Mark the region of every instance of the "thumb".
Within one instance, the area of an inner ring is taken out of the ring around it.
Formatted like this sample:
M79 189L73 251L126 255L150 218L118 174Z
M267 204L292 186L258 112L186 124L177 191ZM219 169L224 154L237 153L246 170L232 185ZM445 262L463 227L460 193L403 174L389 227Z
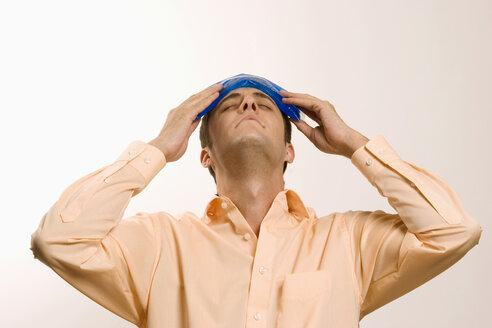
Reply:
M311 140L310 136L313 128L307 124L304 120L300 119L299 121L296 121L292 119L290 119L296 126L298 130L299 130L310 140Z
M200 122L201 122L201 119L197 119L199 120L194 121L190 126L188 134L190 137L191 135L197 127Z

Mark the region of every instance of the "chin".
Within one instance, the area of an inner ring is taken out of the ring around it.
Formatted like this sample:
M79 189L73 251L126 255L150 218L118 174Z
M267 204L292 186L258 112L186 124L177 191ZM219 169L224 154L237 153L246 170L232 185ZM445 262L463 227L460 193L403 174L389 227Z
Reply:
M231 144L236 144L236 145L240 144L243 147L248 146L263 147L267 146L271 146L270 142L264 135L256 133L245 133L243 134L238 135L233 139L235 140L231 140Z

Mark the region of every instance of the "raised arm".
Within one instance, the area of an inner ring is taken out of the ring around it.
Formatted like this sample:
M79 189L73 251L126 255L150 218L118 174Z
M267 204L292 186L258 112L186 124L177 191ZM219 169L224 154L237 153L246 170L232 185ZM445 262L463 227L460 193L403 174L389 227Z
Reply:
M200 120L196 120L197 115L217 98L222 85L216 84L190 97L179 106L169 112L167 119L158 137L147 143L139 140L132 142L113 164L100 168L72 183L44 215L37 229L31 236L31 249L35 257L51 268L71 285L93 300L119 316L139 326L145 325L151 283L160 255L162 245L159 220L154 215L142 212L121 221L122 217L131 199L142 191L167 163L178 160L184 153L190 136L196 128Z
M439 177L416 165L402 159L382 136L376 136L354 152L350 160L397 212L397 214L387 213L381 210L373 211L347 211L345 216L360 295L360 320L369 313L416 288L441 273L459 260L478 243L483 229L463 207L453 188Z
M81 178L70 185L42 218L38 228L31 236L31 249L35 257L48 266L71 285L104 307L138 326L144 317L149 286L160 248L157 221L141 213L121 221L124 212L131 198L141 192L166 163L163 153L158 148L138 140L131 143L113 164L101 168Z
M284 102L296 105L309 117L320 125L313 128L304 121L291 121L316 147L325 153L346 156L351 161L398 213L392 215L381 210L373 211L349 211L344 213L359 292L360 319L374 310L408 292L441 273L459 260L473 247L478 244L483 229L463 207L452 187L439 177L414 164L404 161L391 147L381 135L369 139L347 125L340 117L331 103L308 94L281 91Z

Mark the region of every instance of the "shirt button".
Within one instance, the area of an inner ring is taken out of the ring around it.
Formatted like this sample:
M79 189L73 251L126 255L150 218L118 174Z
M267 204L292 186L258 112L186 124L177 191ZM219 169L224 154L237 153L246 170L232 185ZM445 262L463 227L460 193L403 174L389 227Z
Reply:
M251 237L249 233L245 233L243 236L243 237L245 240L249 240Z
M262 275L263 274L266 272L266 268L263 266L262 265L259 269L259 271Z
M209 212L207 213L209 216L213 216L215 214L213 212Z
M373 161L372 158L368 158L366 162L366 166L367 164L368 166L372 164Z
M409 184L413 187L415 187L415 184L412 182Z
M109 183L109 179L107 177L104 181L105 183Z
M256 312L254 316L255 320L260 320L261 318L261 316L259 312Z
M221 205L221 207L225 209L227 207L227 203L226 202L222 202Z
M145 158L144 162L148 164L148 162L149 164L151 160L149 159L151 158Z

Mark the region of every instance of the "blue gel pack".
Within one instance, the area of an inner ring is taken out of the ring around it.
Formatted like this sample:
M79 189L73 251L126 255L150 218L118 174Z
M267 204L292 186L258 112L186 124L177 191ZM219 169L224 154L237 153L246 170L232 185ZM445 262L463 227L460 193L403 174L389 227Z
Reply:
M282 98L285 98L278 92L281 90L286 90L270 81L259 76L242 73L223 80L214 84L222 84L223 88L219 91L219 95L210 105L197 115L194 121L198 120L201 117L211 110L232 90L244 87L250 87L258 89L262 91L270 97L276 104L279 109L289 117L290 117L297 121L300 121L300 111L298 107L294 105L282 102Z

